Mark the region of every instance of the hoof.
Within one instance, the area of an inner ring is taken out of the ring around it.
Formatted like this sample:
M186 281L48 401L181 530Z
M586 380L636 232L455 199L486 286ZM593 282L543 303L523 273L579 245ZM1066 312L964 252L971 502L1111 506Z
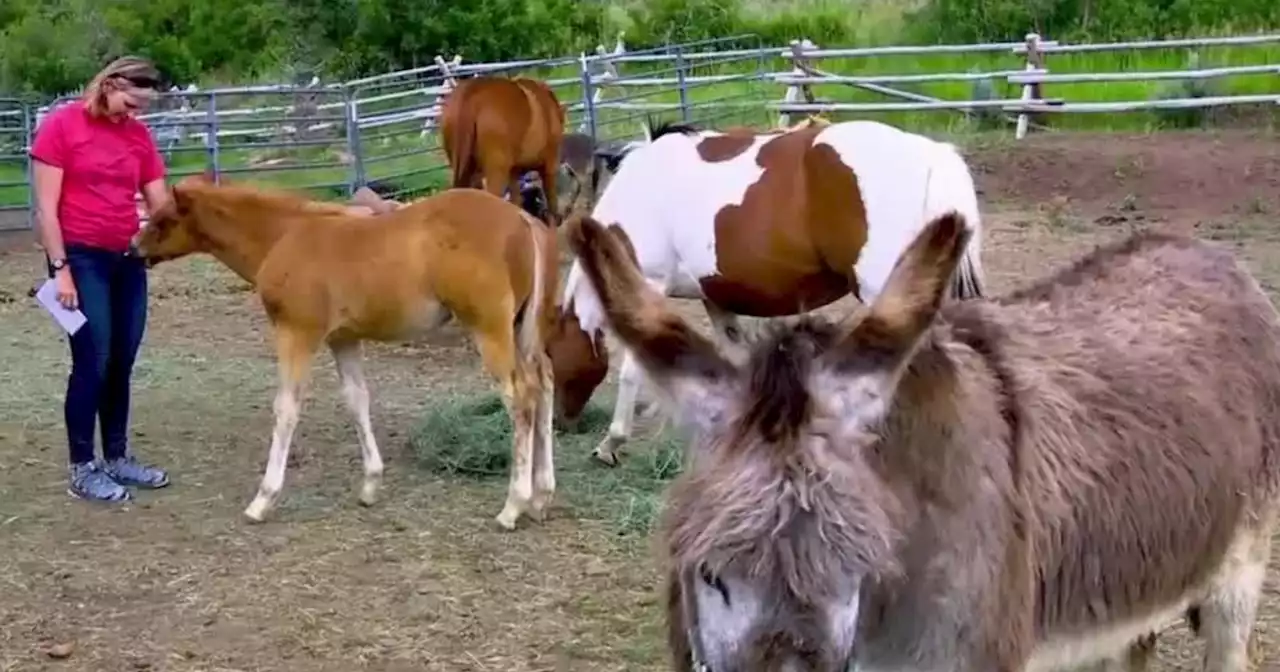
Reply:
M539 524L545 523L547 518L545 509L539 508L531 508L527 515L528 518L532 521Z
M244 511L243 514L250 522L257 523L263 522L273 506L274 502L274 498L260 491Z
M526 500L523 504L509 496L508 497L503 508L499 514L494 519L499 527L505 530L510 531L516 529L518 521L527 511L530 503Z
M506 531L515 531L520 514L506 509L505 509L495 517L496 524L502 529Z
M264 522L265 518L265 514L264 507L256 506L254 503L244 510L243 515L248 523L258 524Z
M366 482L362 487L358 500L359 504L365 507L370 507L376 504L378 500L378 495L379 487L377 483Z
M593 451L593 457L607 466L612 467L616 467L619 463L619 459L616 453L612 451L605 451L599 448L598 448Z
M531 504L529 512L527 514L530 519L540 524L546 522L548 515L548 511L551 507L553 499L549 494L541 498L535 497Z

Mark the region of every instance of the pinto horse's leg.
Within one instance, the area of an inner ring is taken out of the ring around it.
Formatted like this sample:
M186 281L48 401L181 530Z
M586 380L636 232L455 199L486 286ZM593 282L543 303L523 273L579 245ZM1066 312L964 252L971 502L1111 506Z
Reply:
M261 522L273 506L282 489L288 456L302 407L302 400L314 355L321 340L311 334L282 325L276 325L276 345L279 375L279 385L274 404L275 425L266 468L257 495L243 513L250 521Z
M1242 532L1233 543L1217 576L1213 578L1208 596L1199 605L1199 631L1205 639L1205 653L1203 669L1207 672L1248 672L1250 665L1248 649L1270 556L1272 534L1275 528L1276 511L1263 513L1261 519Z
M361 345L359 341L329 344L338 370L344 400L356 422L364 472L364 478L358 501L368 507L376 502L384 467L372 428L370 414L370 395L363 370Z
M621 447L629 438L632 432L637 396L641 385L645 380L642 369L630 351L623 348L623 360L620 368L618 390L614 414L606 436L593 451L593 456L609 466L615 466L619 463L618 453Z

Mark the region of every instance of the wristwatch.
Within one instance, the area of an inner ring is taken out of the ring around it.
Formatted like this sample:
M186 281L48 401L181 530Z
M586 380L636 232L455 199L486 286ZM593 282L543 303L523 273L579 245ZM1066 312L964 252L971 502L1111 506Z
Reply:
M57 259L51 259L50 264L51 268L56 272L66 267L66 260L61 258Z

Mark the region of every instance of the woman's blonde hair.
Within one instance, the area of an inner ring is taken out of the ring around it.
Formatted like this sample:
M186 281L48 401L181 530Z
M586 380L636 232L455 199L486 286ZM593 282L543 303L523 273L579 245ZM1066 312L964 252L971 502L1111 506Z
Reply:
M158 84L159 74L153 63L144 58L133 56L124 56L111 62L92 78L86 87L81 97L91 115L97 117L106 116L108 110L107 103L107 91L103 85L110 79L119 77L130 81L133 85L145 88L155 88Z

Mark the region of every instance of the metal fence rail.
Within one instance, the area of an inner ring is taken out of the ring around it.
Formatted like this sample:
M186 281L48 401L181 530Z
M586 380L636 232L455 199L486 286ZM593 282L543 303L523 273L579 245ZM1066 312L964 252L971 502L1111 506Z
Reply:
M31 118L32 109L17 99L0 98L0 230L25 228L30 225L30 165L25 155L30 145Z
M794 114L830 112L858 114L917 111L958 111L983 114L1010 113L1020 139L1029 131L1031 115L1169 110L1280 103L1280 62L1198 68L1195 64L1180 70L1051 73L1053 55L1113 51L1223 47L1245 48L1280 44L1280 34L1100 44L1064 44L1029 33L1023 41L960 45L900 46L825 50L803 39L784 47L764 47L756 36L745 35L629 52L619 39L613 50L560 58L499 63L466 63L437 56L433 65L343 82L175 90L161 95L144 119L150 124L174 177L210 170L218 176L269 182L330 198L343 198L364 184L390 197L406 198L443 188L450 179L435 130L440 104L459 79L479 74L522 75L547 81L565 107L570 128L604 142L638 138L644 118L655 115L714 126L791 124ZM31 199L26 151L42 117L70 96L37 106L0 98L0 229L27 227ZM1207 95L1146 100L1070 100L1041 97L1041 86L1094 82L1206 81L1237 77L1272 78L1276 86L1248 95ZM867 57L955 54L991 59L1003 53L1010 62L986 71L856 75ZM911 89L941 82L1000 82L1022 93L1018 98L944 99ZM821 85L825 91L859 91L857 100L820 99L813 90ZM821 65L832 60L852 64L852 73L827 72ZM885 100L865 100L868 92Z

